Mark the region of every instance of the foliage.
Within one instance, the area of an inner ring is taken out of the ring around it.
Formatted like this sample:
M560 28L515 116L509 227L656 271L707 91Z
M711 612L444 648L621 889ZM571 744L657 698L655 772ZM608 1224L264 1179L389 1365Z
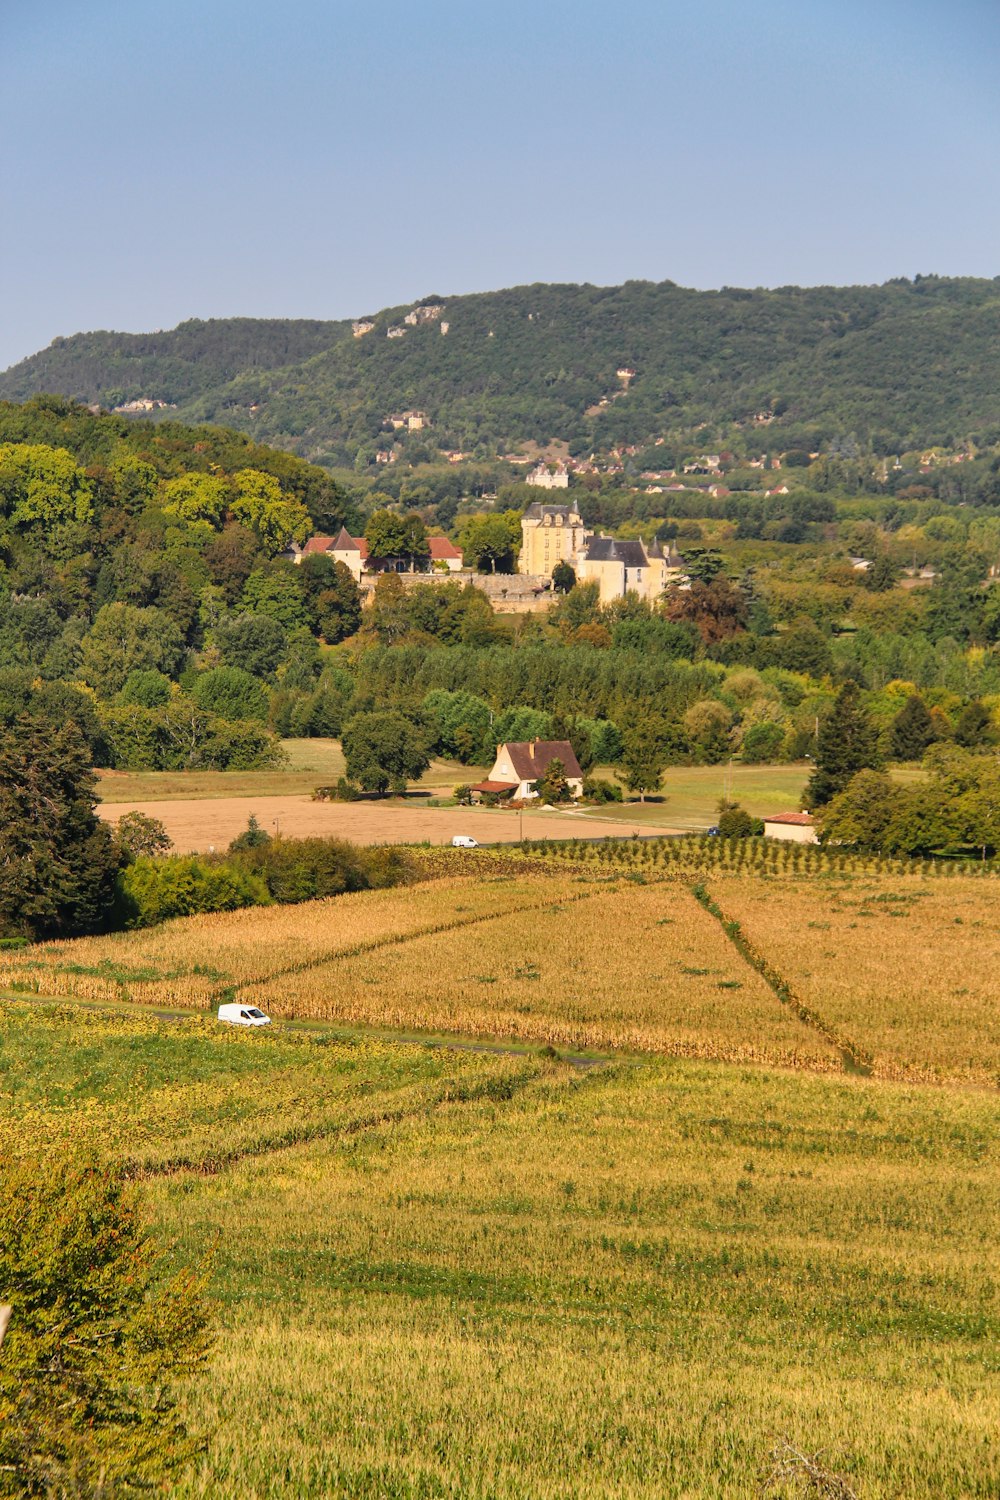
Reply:
M429 767L430 759L425 737L414 723L399 713L389 711L357 713L346 725L343 736L343 744L348 776L359 784L363 790L383 795L390 789L398 793L405 791L407 781L418 777Z
M271 835L261 827L255 813L251 813L248 818L247 827L230 842L229 853L238 853L263 847L269 845L272 841Z
M170 856L158 858L140 857L127 867L121 875L117 897L111 920L115 927L138 928L156 925L175 917L234 910L243 907L267 904L269 898L266 886L259 878L233 865L196 856Z
M162 821L136 810L123 813L119 818L114 831L115 841L131 860L141 857L167 853L173 846Z
M109 828L95 817L94 779L86 743L73 721L57 724L39 717L22 716L9 728L0 730L0 933L40 937L92 931L101 926L111 905L120 859Z
M267 721L269 705L267 693L258 678L238 667L218 667L199 675L191 690L192 698L199 708L228 720L255 720L263 723Z
M551 803L555 804L571 801L573 795L567 779L565 765L558 757L554 757L548 764L542 777L532 783L532 790L536 793L543 804Z
M862 705L857 684L849 681L841 689L819 733L815 768L807 789L807 797L810 807L820 807L845 788L853 775L859 770L876 767L879 763L877 732L870 717Z
M159 1488L186 1463L201 1445L178 1415L175 1385L203 1365L207 1349L207 1314L198 1277L184 1271L165 1281L133 1189L125 1186L119 1171L72 1157L38 1156L19 1161L8 1158L0 1169L0 1301L12 1304L13 1314L0 1359L0 1494L22 1496L140 1494Z

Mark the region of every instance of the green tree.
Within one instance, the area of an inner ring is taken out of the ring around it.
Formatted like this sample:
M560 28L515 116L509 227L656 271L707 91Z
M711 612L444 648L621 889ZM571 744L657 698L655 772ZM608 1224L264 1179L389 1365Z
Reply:
M93 489L88 477L66 449L27 443L2 443L0 447L0 510L18 526L29 526L39 523L46 528L57 528L72 522L87 524L93 517Z
M117 696L117 701L123 704L133 704L148 708L161 706L168 702L171 696L171 681L165 674L155 669L138 669L130 672Z
M668 754L654 725L639 722L625 729L622 734L621 774L628 789L639 794L640 800L644 802L646 793L659 790L668 760Z
M277 479L256 469L244 469L232 477L233 498L230 507L233 518L255 534L264 552L272 558L286 549L292 541L304 543L313 528L306 506L298 500L284 494Z
M159 1492L200 1446L178 1415L175 1387L202 1365L208 1349L207 1316L199 1279L188 1274L170 1276L143 1224L137 1193L115 1168L52 1155L19 1161L7 1156L0 1170L0 1300L13 1308L0 1359L0 1495L31 1497L126 1495Z
M885 592L892 589L895 585L898 571L888 554L883 552L874 561L871 567L864 575L865 586L870 590L876 592Z
M390 788L399 794L405 791L408 780L417 778L428 768L430 761L425 735L410 720L396 712L363 712L354 716L345 727L342 741L348 776L366 791L384 795Z
M138 670L155 670L173 678L180 669L184 654L184 642L180 631L167 614L157 608L139 608L119 602L101 607L81 645L81 677L102 696L110 698L120 691L131 674Z
M303 558L300 565L301 577L314 628L328 644L335 644L356 633L361 623L361 593L349 568L343 563L320 552Z
M936 738L934 723L925 702L919 694L912 694L892 720L889 730L889 753L895 760L916 761L922 758L927 748Z
M888 831L904 790L884 773L873 770L863 770L856 773L841 791L826 804L820 816L821 838L823 842L841 843L879 852L884 846Z
M577 582L576 573L571 564L564 560L560 560L552 570L552 581L554 589L560 593L567 593L575 587Z
M781 725L770 720L751 725L744 735L741 747L741 757L744 762L750 764L759 764L771 762L781 759L786 735Z
M299 568L291 563L274 563L265 568L256 568L249 576L244 586L240 602L241 612L268 616L277 620L287 632L309 623L309 612L304 590L298 577Z
M223 666L206 671L197 677L191 690L191 696L199 707L226 720L254 720L267 723L269 704L268 694L259 679L241 668Z
M565 764L557 757L549 762L542 777L532 783L532 790L536 792L542 804L572 801L572 793L567 780Z
M997 731L991 713L980 700L972 700L963 707L955 726L955 741L961 747L971 749L981 748L997 743Z
M374 562L398 559L408 564L411 570L419 563L425 562L429 555L429 546L423 521L417 513L411 513L404 516L387 509L376 510L370 517L365 528L365 537L368 544L370 557Z
M721 836L728 838L743 838L752 836L756 831L755 821L740 804L723 799L719 804L717 825Z
M220 526L227 507L228 489L225 481L212 475L194 472L181 475L163 482L160 492L160 501L165 514L189 523L206 522L216 528Z
M230 842L229 853L237 853L264 847L272 843L271 835L260 826L256 814L252 813L248 817L247 827Z
M288 636L280 622L266 615L241 614L219 622L216 631L216 642L225 665L239 668L266 681L271 680L288 652Z
M460 544L466 561L479 571L507 573L513 572L516 558L517 545L520 540L520 525L515 539L503 514L483 514L469 517L463 524L460 534Z
M144 856L149 857L169 852L174 845L162 821L142 813L137 810L132 810L121 815L115 827L114 839L129 861Z
M823 806L846 787L855 773L860 770L878 768L880 760L876 727L860 701L860 691L856 683L848 681L841 689L826 719L820 727L815 767L807 788L807 804L815 808Z
M92 932L100 927L111 905L120 861L109 826L96 817L95 781L87 743L73 721L57 723L40 716L25 715L0 733L0 932L23 933L34 938Z

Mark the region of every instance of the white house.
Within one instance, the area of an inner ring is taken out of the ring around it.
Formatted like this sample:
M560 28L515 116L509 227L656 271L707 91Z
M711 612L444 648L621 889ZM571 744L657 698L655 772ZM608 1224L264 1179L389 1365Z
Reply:
M541 741L536 739L529 742L506 742L498 746L494 765L487 779L471 789L478 794L491 793L520 801L537 798L537 793L532 790L532 784L542 778L552 761L559 760L562 764L570 792L575 799L583 794L583 775L571 745L568 741Z

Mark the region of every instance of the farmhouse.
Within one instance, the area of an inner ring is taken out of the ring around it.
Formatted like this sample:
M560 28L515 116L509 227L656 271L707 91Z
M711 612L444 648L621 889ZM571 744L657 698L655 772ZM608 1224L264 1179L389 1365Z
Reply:
M583 795L583 775L571 745L568 741L542 741L536 739L528 742L505 742L498 746L494 765L487 779L471 788L475 795L492 794L519 800L529 800L539 795L531 787L544 776L550 764L557 759L562 764L570 791L574 799Z
M773 815L764 819L764 836L780 840L814 844L819 843L813 817L804 812Z

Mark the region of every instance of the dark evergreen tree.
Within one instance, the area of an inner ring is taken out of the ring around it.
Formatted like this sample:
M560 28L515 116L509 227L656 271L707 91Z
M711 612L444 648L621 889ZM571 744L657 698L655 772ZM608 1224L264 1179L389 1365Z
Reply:
M58 724L39 716L23 715L0 733L0 933L23 934L36 938L71 935L99 930L110 908L122 857L114 843L110 828L96 817L95 782L86 741L73 720Z
M936 738L935 727L930 712L920 694L912 694L891 722L889 734L889 750L892 757L899 760L909 761L921 759L926 749Z
M871 591L884 592L892 589L895 585L897 577L897 570L895 565L887 554L882 553L873 563L865 576L865 584Z
M849 680L841 689L829 715L820 728L815 769L807 787L807 801L811 807L822 806L845 787L856 772L863 769L878 768L879 762L877 729L861 703L859 685Z
M973 749L996 743L997 735L990 712L980 700L972 700L963 709L955 726L955 742L963 747Z

